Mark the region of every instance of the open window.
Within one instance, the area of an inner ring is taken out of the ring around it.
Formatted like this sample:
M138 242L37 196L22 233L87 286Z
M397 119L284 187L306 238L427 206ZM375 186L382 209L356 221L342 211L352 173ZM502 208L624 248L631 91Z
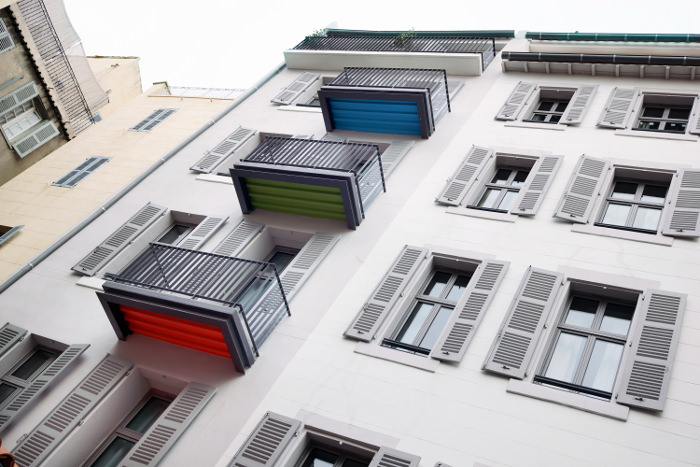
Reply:
M531 267L525 275L484 365L484 369L513 378L508 390L600 413L616 418L626 419L627 409L616 404L662 411L668 389L671 369L686 300L685 295L651 288L643 281L572 269L566 274Z
M514 152L497 151L492 148L473 146L465 158L436 199L438 203L459 208L451 211L455 213L506 220L514 220L515 216L530 216L535 215L561 161L561 156L534 154L518 154Z

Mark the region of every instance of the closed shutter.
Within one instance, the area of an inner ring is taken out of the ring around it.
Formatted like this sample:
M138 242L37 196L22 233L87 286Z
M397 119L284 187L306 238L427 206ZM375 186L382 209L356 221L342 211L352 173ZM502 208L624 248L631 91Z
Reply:
M537 86L533 83L523 82L522 81L518 83L506 102L501 108L496 116L496 119L501 120L516 120L526 103L531 94L534 92Z
M146 132L152 129L171 115L177 111L177 109L157 109L143 120L128 130L133 131L139 131Z
M210 151L207 151L203 158L191 167L190 170L201 173L211 173L217 165L236 150L256 133L256 130L242 127L240 127L232 133Z
M0 329L0 356L4 355L4 354L18 342L22 340L28 331L19 327L8 322Z
M559 218L573 222L580 223L587 223L592 210L595 198L600 192L607 173L610 167L610 163L604 160L593 158L583 155L580 159L559 204L557 210L554 215Z
M692 109L690 118L688 128L689 133L693 134L700 135L700 97L695 97L694 102Z
M368 342L373 339L378 329L401 294L412 276L418 269L428 253L427 249L406 245L389 270L344 334L345 336Z
M178 246L184 248L194 250L199 248L227 219L227 217L206 217L203 221L198 224Z
M181 391L175 399L133 447L126 456L126 460L119 464L123 467L131 467L154 466L158 464L163 457L207 403L213 396L216 388L197 383L190 383Z
M415 143L412 141L395 141L390 144L381 155L382 164L385 180L391 174L404 157L410 150Z
M562 274L545 270L530 268L527 272L511 305L500 331L484 364L484 369L510 377L521 379L525 376L528 364L541 333L563 278Z
M639 95L639 89L621 88L615 87L611 93L600 117L597 125L602 127L623 129L627 127L629 118Z
M73 267L72 270L85 275L92 276L101 268L137 237L158 218L167 212L167 208L149 203L131 218L84 258Z
M479 266L470 280L467 289L456 306L450 321L429 356L439 360L457 362L461 361L476 330L490 302L508 267L509 263L500 261L485 261Z
M4 97L0 98L0 116L4 113L33 99L39 95L37 88L33 82L29 82Z
M381 447L373 457L369 467L418 467L421 457L391 448L385 447Z
M1 18L0 21L0 54L14 47L15 45L11 36L9 32Z
M539 158L533 166L525 183L521 189L517 199L513 205L517 207L512 210L512 214L525 215L535 215L543 200L545 194L560 164L561 156L545 156Z
M242 220L215 248L212 253L235 257L241 252L264 227L264 224L250 222L246 220Z
M67 188L72 188L94 171L110 160L109 158L94 156L93 155L70 172L55 182L52 183L52 186L57 186Z
M305 72L289 85L272 100L273 103L285 105L289 105L305 90L315 81L320 77L320 75L312 73Z
M458 206L462 201L471 187L471 185L475 180L489 159L493 157L494 151L485 147L473 146L460 166L437 198L436 202L447 205Z
M670 380L671 369L678 341L686 299L686 295L663 291L649 290L645 295L635 314L635 320L639 320L638 334L632 338L632 346L623 375L617 402L628 405L654 410L663 410Z
M8 404L0 412L0 429L4 428L11 420L43 392L51 383L56 378L90 346L87 345L71 345L64 351L39 375Z
M326 234L316 233L309 240L280 275L280 281L288 301L314 271L340 238L340 235L332 234Z
M593 85L589 86L580 86L575 92L561 118L560 123L565 124L580 124L591 100L597 88L597 85Z
M671 202L670 207L671 214L667 216L666 224L662 232L666 235L681 237L696 237L700 236L700 170L683 169L679 171L677 176L679 181L678 187L674 192Z
M279 458L289 443L296 435L301 426L301 421L274 413L268 412L248 438L229 464L230 467L272 467Z
M109 354L101 363L97 365L79 385L65 398L61 401L51 413L18 444L12 452L18 465L25 467L37 466L46 458L96 405L125 375L132 366L132 364Z
M31 131L28 135L12 144L14 149L21 159L56 136L60 133L52 121L45 120L32 127Z

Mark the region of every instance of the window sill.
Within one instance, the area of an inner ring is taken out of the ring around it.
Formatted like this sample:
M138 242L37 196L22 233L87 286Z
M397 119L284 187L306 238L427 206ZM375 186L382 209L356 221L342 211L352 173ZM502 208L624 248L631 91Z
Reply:
M76 282L76 286L77 285L93 289L99 291L104 291L102 286L106 281L97 277L83 276Z
M230 176L224 176L218 175L211 173L207 174L201 174L196 177L196 180L201 180L211 182L222 183L231 185L233 183Z
M560 404L592 413L609 417L618 420L627 421L629 413L629 407L610 402L603 401L586 396L540 385L525 381L510 379L507 388L508 392Z
M649 138L662 139L666 139L680 141L698 141L698 136L686 134L677 134L660 132L644 131L637 131L629 129L619 129L615 131L615 135Z
M567 126L563 124L538 123L532 122L514 121L505 123L505 127L513 127L530 128L539 129L560 131L564 131Z
M479 209L472 209L459 206L461 207L447 207L447 213L466 216L493 220L505 222L515 222L518 216L513 214L481 210Z
M321 108L319 107L297 106L297 105L284 105L278 107L278 110L285 111L301 112L316 113L322 113Z
M666 246L672 246L674 238L658 234L655 235L616 229L591 225L574 224L572 227L572 231L582 233L629 240Z
M422 357L405 352L381 346L377 344L371 343L358 342L355 348L355 353L361 354L390 361L431 372L435 372L441 361L426 357Z

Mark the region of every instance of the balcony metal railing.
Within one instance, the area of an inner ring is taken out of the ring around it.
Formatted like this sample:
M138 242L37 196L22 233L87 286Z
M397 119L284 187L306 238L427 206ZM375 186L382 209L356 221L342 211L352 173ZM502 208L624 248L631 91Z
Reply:
M274 264L243 259L160 244L150 244L144 251L118 274L107 274L106 278L115 282L161 291L193 299L206 301L238 309L247 328L247 332L256 352L258 348L285 314L289 314L288 304Z
M348 51L399 52L452 53L476 53L482 55L482 68L486 69L496 55L495 38L473 37L458 35L424 35L417 33L406 33L386 34L358 35L349 34L322 36L309 36L293 48L297 50L325 50Z
M280 137L268 137L242 161L303 168L328 170L349 173L353 173L362 202L362 211L378 194L386 189L382 165L378 146L372 144L314 140Z

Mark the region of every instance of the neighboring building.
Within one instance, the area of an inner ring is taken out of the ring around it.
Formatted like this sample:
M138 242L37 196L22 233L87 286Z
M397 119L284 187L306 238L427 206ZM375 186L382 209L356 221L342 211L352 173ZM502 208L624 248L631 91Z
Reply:
M21 465L407 466L606 465L690 466L700 459L697 409L700 405L699 297L700 167L698 163L700 35L608 35L531 33L515 39L513 31L389 32L329 30L285 51L285 62L201 128L180 127L180 144L145 173L104 204L104 215L89 217L70 230L32 270L15 275L0 297L0 309L9 324L0 330L1 391L0 434ZM64 181L94 170L81 184L121 186L148 166L144 143L170 145L186 100L158 91L133 102L152 110L140 121L125 107L106 120L122 145L102 154ZM89 150L102 147L96 135Z
M6 182L88 128L98 120L100 108L107 104L108 97L98 82L90 69L81 44L67 17L61 0L22 0L8 4L0 4L0 131L2 138L0 145L0 185Z

